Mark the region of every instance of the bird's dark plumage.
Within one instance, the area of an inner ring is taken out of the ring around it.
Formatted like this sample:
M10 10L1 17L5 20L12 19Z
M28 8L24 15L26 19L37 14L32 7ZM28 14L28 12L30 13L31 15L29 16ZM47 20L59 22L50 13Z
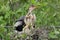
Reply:
M19 18L16 22L14 26L15 26L15 30L20 31L22 31L25 25L24 20L25 16L23 16Z

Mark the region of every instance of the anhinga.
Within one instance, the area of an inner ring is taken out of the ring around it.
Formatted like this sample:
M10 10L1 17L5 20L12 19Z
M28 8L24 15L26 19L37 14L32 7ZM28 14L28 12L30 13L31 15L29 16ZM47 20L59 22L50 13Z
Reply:
M15 30L20 31L22 31L25 26L26 26L27 20L24 19L28 16L27 15L29 16L36 7L33 5L31 7L30 5L28 12L26 16L19 17L21 18L17 20L14 26L15 26ZM25 20L25 21L24 22L24 20Z

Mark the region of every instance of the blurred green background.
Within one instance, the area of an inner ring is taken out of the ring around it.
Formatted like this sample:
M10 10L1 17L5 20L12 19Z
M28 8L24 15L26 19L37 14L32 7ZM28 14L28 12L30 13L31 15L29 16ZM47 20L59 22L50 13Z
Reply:
M34 14L36 14L37 19L36 19L36 27L40 27L40 26L47 26L50 27L50 26L55 26L53 27L54 30L53 30L54 31L49 33L50 36L49 36L50 38L58 38L58 40L60 40L60 29L58 29L54 27L59 27L60 28L59 26L60 26L60 0L0 0L0 37L4 38L5 40L9 40L10 38L9 37L11 33L10 32L12 28L11 27L13 27L14 24L17 19L20 18L20 16L26 15L28 11L29 6L32 5L32 4L36 6L39 8L35 9L33 12ZM11 26L9 29L6 29L5 27L8 26ZM6 31L8 30L8 34L6 34L6 36L4 36ZM58 35L55 35L55 31ZM59 35L59 36L58 36ZM7 38L8 37L8 38Z

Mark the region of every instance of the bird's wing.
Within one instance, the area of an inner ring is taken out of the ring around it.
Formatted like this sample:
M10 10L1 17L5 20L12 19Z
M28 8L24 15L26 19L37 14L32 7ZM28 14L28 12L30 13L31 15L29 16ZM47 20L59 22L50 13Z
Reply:
M19 22L16 22L14 26L17 27L17 26L22 25L22 21L17 21Z

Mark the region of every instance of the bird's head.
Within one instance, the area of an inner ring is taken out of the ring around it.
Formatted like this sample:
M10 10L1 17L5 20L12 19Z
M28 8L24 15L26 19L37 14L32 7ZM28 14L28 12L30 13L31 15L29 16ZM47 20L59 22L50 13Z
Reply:
M32 5L29 7L29 12L32 12L35 8L36 10L36 6Z

